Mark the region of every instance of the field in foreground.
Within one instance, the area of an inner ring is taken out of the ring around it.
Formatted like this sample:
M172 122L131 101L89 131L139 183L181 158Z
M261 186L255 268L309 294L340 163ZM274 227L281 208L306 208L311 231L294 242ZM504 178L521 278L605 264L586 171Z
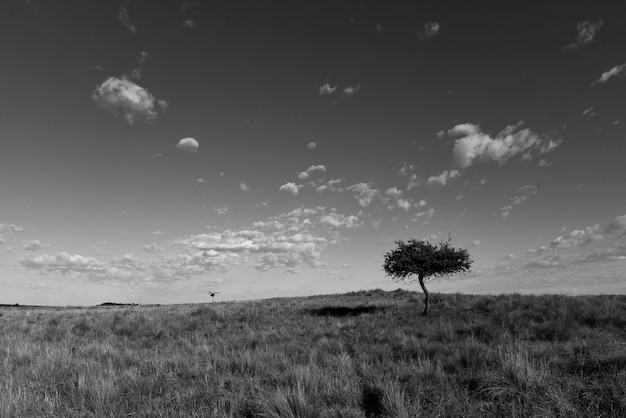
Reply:
M413 292L374 290L341 295L196 305L78 308L0 308L0 417L172 416L284 417L551 416L626 416L626 296L597 296L581 297L504 295L500 296L434 295L428 318L420 315L422 296Z

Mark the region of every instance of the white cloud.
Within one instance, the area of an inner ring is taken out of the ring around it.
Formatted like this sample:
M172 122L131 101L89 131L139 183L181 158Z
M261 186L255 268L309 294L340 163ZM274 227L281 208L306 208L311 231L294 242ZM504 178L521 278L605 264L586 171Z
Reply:
M137 79L137 80L141 79L141 71L143 71L139 68L138 68L131 70L131 78Z
M326 167L323 165L316 165L314 166L312 165L305 171L298 174L298 178L302 180L304 180L308 178L314 171L326 172Z
M597 115L593 106L590 106L590 107L583 111L581 115L580 114L580 118L589 119Z
M127 8L126 8L128 1L126 1L122 6L119 11L118 14L118 19L123 26L130 32L134 34L137 30L135 25L131 23L130 18L130 16Z
M306 144L307 148L311 149L313 149L311 150L316 149L317 145L317 143L315 142L310 142Z
M417 35L419 40L424 40L435 36L439 34L440 28L440 24L437 22L427 22L422 30L419 30Z
M38 240L30 240L24 244L24 249L27 251L34 252L39 251L42 247L41 242Z
M195 29L196 27L196 22L193 20L189 19L182 22L182 26L188 29Z
M199 178L195 181L198 183L205 184L203 183L208 183L208 180L207 180L203 178Z
M347 187L347 190L352 191L354 195L360 206L366 207L370 205L373 199L379 195L379 190L371 188L370 184L366 183L360 183Z
M199 148L199 144L197 140L193 138L189 137L184 137L186 138L181 139L176 146L177 150L186 152L191 153L195 153L197 152Z
M20 262L21 265L28 268L39 270L49 273L74 274L75 273L102 273L106 272L106 265L100 261L92 257L87 257L79 255L73 255L63 252L59 252L56 256L52 256L45 254L37 255L30 257L24 257Z
M329 95L333 94L336 90L338 86L336 85L332 86L328 83L325 84L319 88L319 94L322 95Z
M481 245L481 241L479 240L475 240L471 242L470 247L476 247Z
M124 76L119 78L109 77L100 85L96 87L92 94L92 98L98 105L117 114L122 114L126 121L132 124L137 120L142 120L148 122L154 121L158 114L157 109L163 110L167 107L167 103L161 100L157 101L153 95L147 90L131 81Z
M361 88L359 83L358 83L355 85L344 88L342 92L344 96L348 99L350 98L360 90L360 88Z
M437 176L432 176L427 179L426 184L429 185L434 185L445 186L449 180L456 178L459 174L459 170L445 170Z
M240 182L239 186L242 191L247 192L251 190L250 186L248 185L244 182Z
M596 36L599 31L603 25L603 20L600 18L596 19L587 19L577 24L577 36L575 41L565 46L564 49L576 49L585 45L592 43Z
M159 253L164 251L164 248L154 243L150 244L148 244L143 246L143 250L150 253Z
M381 25L379 24L376 25L376 30L378 33L382 33L383 31L383 29Z
M461 168L466 168L477 162L497 161L502 165L513 156L524 153L529 159L531 151L535 151L538 155L549 153L559 146L562 141L550 138L543 138L528 129L520 129L524 122L514 125L508 126L494 138L480 131L479 126L467 123L456 126L447 132L451 135L462 135L462 137L455 140L453 151L453 157L457 166Z
M279 191L284 191L293 195L297 195L299 191L299 187L294 183L293 182L289 182L280 186Z
M357 217L353 215L347 216L342 215L335 212L331 212L327 214L320 217L320 223L330 226L334 228L344 228L351 229L359 227L359 222Z
M398 189L398 188L394 186L395 187L390 188L385 191L385 195L390 197L392 198L396 198L402 195L402 191Z
M150 58L150 54L146 51L140 51L137 56L137 61L141 64L145 62Z
M323 193L324 191L341 192L345 190L343 189L345 188L336 186L338 184L345 182L345 179L330 179L326 184L318 186L315 190L319 193Z
M428 221L428 219L432 218L435 212L435 208L431 208L425 211L416 213L411 221L416 222L422 220Z
M604 83L606 82L610 79L614 77L623 76L626 71L626 63L614 67L607 71L601 74L600 78L592 83L592 86L600 83Z
M154 231L150 234L155 235L161 235L162 233L163 232L156 230L158 231Z
M221 215L224 215L228 213L229 211L229 207L230 206L226 205L222 207L214 207L213 210L217 213Z
M499 209L499 213L502 218L507 218L514 206L519 205L538 193L538 189L536 186L526 185L519 189L519 193L515 196L509 199L509 204Z

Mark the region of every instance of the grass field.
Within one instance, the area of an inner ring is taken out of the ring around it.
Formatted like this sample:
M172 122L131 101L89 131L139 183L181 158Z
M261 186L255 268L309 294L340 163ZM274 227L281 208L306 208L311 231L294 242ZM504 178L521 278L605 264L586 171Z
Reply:
M561 416L565 417L626 416L626 296L485 296L433 294L429 317L421 317L422 295L413 292L376 290L339 295L197 305L73 308L35 308L7 307L0 309L0 417L157 417L161 416L276 417L408 417Z

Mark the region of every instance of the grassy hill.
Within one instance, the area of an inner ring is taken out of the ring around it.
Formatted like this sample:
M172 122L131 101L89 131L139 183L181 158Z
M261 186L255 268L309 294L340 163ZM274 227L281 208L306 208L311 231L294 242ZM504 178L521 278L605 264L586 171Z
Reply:
M0 309L0 417L39 417L134 416L302 417L531 416L626 416L626 296L484 296L435 294L428 318L420 315L422 295L405 291L386 292L377 290L338 295L196 305L66 308Z

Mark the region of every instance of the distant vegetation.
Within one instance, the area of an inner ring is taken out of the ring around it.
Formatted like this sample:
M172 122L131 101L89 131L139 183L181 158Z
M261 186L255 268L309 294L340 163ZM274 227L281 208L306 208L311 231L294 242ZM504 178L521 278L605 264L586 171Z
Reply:
M420 317L416 305L419 295L414 292L377 290L340 295L266 300L256 302L148 307L1 309L0 326L0 417L206 416L231 417L377 417L458 416L468 417L589 416L626 417L626 296L484 296L431 294L432 311L428 317Z

